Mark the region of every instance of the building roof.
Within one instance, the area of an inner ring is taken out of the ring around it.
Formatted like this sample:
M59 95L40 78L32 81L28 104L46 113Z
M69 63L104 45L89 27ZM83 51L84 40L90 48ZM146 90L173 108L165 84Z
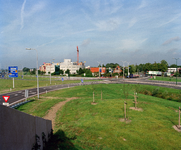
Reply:
M92 73L99 72L99 69L101 69L101 67L91 67L90 70ZM101 73L105 73L106 72L106 68L104 67L102 67L102 69Z

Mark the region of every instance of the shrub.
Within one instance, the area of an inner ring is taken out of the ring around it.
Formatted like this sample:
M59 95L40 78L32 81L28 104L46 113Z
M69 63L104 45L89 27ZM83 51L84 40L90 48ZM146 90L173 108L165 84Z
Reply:
M157 88L152 91L152 96L153 96L157 97L162 94L159 90L159 88Z
M144 89L143 94L148 95L152 95L152 93L150 91L146 90L145 91Z

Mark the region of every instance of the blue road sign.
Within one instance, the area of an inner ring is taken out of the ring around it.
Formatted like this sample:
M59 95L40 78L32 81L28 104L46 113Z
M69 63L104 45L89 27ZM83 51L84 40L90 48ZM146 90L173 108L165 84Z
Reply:
M15 78L13 77L18 77L18 66L9 66L8 69L9 73L9 77Z
M101 68L99 71L100 72L102 72Z
M64 78L62 78L62 81L64 81Z
M81 79L82 84L83 83L83 79Z

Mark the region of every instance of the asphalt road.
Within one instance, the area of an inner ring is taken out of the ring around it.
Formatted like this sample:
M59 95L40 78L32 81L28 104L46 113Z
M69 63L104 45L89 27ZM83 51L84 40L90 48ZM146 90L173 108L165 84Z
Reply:
M131 84L137 84L154 85L164 87L172 88L177 89L181 89L181 84L179 81L177 86L175 83L176 82L169 82L159 81L147 80L147 78L137 78L135 79L103 79L97 82L89 82L79 83L65 84L57 85L42 87L39 88L39 93L42 94L48 92L57 90L65 88L69 88L71 87L84 85L97 84L101 83L106 84L115 84L113 83L122 84L126 83ZM0 104L4 103L4 100L2 96L10 96L8 103L11 105L13 105L17 103L26 99L25 96L25 90L20 90L22 91L18 91L2 94L0 96ZM28 89L28 93L29 97L32 97L37 95L37 88L32 88L34 89Z

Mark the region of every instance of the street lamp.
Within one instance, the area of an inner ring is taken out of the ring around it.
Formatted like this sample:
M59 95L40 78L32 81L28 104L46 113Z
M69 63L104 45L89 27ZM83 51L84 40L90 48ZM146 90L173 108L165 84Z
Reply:
M38 53L36 49L28 48L25 49L28 50L35 50L37 54L37 90L38 100L39 98L39 87L38 74Z
M180 58L172 58L176 60L176 86L177 84L177 60Z
M51 83L51 68L52 62L50 60L50 85ZM54 60L53 58L52 60Z
M129 77L129 62L127 62L128 64L128 79Z
M127 61L121 61L123 64L123 81L124 79L124 63Z
M99 80L100 78L100 66L99 68ZM101 63L102 62L99 62L97 60L99 67Z

